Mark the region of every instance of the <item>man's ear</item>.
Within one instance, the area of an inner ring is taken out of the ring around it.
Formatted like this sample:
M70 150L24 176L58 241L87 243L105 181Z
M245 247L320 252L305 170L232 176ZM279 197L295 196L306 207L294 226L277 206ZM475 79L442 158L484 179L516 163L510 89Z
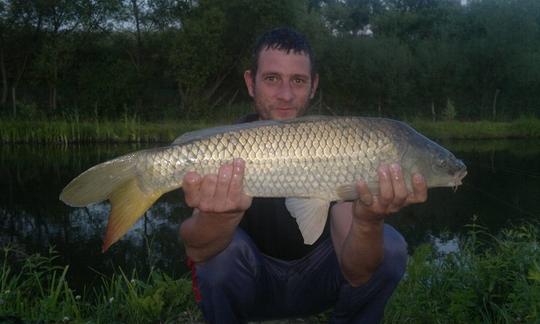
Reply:
M246 70L244 73L244 79L248 92L251 97L254 97L254 88L255 84L254 77L256 76L253 76L251 70Z
M310 99L313 99L316 93L318 87L319 81L319 75L317 74L316 73L312 81L311 90Z

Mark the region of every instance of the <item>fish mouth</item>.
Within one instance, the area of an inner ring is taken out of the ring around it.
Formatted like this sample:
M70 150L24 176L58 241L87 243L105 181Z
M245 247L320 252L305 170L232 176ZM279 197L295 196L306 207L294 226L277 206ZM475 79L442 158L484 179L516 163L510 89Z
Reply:
M449 184L450 187L453 187L454 192L457 191L458 186L462 185L462 179L467 175L467 171L468 170L464 169L462 170L461 170L455 174L452 180Z

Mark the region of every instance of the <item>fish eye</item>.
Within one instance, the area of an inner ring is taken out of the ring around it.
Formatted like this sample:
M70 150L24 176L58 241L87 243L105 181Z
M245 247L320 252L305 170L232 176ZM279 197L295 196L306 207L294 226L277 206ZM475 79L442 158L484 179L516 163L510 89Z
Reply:
M439 158L437 162L437 166L440 168L444 168L446 167L448 163L446 159L440 158Z

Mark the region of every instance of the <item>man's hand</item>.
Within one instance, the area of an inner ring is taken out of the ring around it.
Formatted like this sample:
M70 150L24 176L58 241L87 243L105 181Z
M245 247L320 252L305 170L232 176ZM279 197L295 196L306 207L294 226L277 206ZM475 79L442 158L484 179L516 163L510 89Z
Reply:
M251 206L252 198L243 193L243 185L245 162L240 159L236 159L231 163L222 165L217 174L201 176L195 172L188 172L183 179L183 188L187 205L194 208L193 215L182 223L180 229L180 235L183 239L187 255L195 262L202 262L212 257L227 247L231 240L237 227L241 220L245 211Z
M356 188L360 198L354 202L353 213L357 220L362 221L373 222L382 221L388 214L393 213L410 204L425 202L427 198L427 186L421 174L414 174L411 181L413 191L409 192L405 183L400 165L396 164L389 165L382 165L378 168L379 186L379 193L371 193L366 183L362 180L357 182Z
M242 159L235 159L233 163L225 164L220 167L217 175L212 174L202 177L195 172L189 172L184 176L183 183L183 187L186 202L189 207L196 208L201 212L206 213L234 213L243 212L248 209L251 204L252 198L243 193L243 182L245 163Z
M361 180L357 182L356 188L360 198L352 202L344 202L336 204L332 209L331 228L334 247L344 276L352 286L359 286L367 282L383 260L384 254L383 248L384 240L384 221L387 216L410 204L422 202L427 199L427 186L421 174L415 174L412 179L413 192L408 192L400 166L396 164L380 166L378 170L379 192L371 193L365 182Z

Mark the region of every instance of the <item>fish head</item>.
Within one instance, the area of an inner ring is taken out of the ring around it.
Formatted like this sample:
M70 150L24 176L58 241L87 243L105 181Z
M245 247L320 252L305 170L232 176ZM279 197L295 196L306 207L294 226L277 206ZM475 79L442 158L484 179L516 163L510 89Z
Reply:
M429 188L434 187L452 187L455 189L462 184L462 180L467 174L467 166L451 152L438 144L418 134L422 138L418 138L409 149L405 153L402 160L404 165L408 166L411 174L418 173L422 174Z

